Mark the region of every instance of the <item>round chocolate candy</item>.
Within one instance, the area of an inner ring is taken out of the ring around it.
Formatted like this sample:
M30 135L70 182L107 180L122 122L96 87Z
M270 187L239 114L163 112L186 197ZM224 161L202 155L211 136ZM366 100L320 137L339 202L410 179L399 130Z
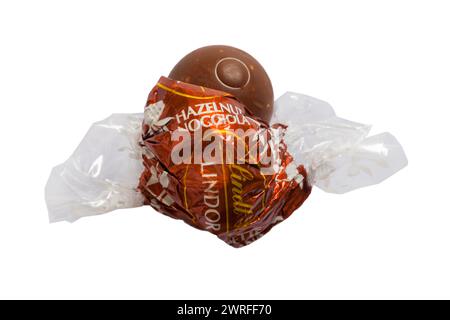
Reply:
M213 45L200 48L190 53L180 60L170 73L168 78L227 92L238 98L248 109L251 114L269 122L272 115L274 98L272 84L265 70L257 60L247 53L239 49L233 47L220 45Z

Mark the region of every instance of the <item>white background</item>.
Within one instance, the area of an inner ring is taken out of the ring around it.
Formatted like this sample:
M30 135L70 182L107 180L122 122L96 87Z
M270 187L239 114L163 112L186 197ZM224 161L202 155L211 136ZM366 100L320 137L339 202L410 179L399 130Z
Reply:
M1 141L0 186L0 298L369 298L450 298L449 134L450 86L450 7L449 1L279 1L0 1L0 137ZM114 112L142 112L148 93L160 75L166 75L181 57L195 48L211 44L228 44L244 49L256 57L265 67L272 80L276 97L289 90L308 94L330 102L341 117L373 125L374 132L391 131L403 145L409 159L409 166L381 184L342 195L327 194L316 188L302 207L290 218L254 244L236 250L212 236L157 213L149 207L119 211L70 223L48 224L43 189L51 169L69 156L92 123Z

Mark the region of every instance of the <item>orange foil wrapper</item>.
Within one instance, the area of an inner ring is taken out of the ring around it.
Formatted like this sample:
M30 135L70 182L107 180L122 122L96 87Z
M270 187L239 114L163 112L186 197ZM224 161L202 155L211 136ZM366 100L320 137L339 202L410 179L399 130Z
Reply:
M211 232L233 247L242 247L260 238L274 226L288 217L305 201L311 191L304 166L296 166L283 140L283 135L286 128L281 125L270 126L261 120L252 118L246 111L246 107L230 94L161 77L149 95L144 114L142 138L144 171L139 182L139 189L145 198L146 203L162 213L176 219L180 219L194 227Z

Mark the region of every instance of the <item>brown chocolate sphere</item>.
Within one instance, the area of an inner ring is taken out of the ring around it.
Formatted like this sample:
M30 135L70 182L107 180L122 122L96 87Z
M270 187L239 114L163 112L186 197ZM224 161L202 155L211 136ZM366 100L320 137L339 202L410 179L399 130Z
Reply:
M268 122L270 121L273 109L274 96L271 82L265 70L257 60L247 53L239 49L233 47L220 45L213 45L200 48L190 53L178 62L169 74L169 78L193 84L227 92L238 98L248 109L250 113Z

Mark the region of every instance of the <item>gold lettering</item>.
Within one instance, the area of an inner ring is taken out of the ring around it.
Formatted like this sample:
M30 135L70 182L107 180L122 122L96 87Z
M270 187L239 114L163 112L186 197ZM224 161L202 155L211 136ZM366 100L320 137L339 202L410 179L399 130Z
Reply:
M254 177L252 173L244 167L237 165L234 164L230 165L231 169L231 175L230 179L233 186L232 190L233 210L235 214L253 214L252 205L244 202L243 201L242 195L243 191L243 183L253 180Z

